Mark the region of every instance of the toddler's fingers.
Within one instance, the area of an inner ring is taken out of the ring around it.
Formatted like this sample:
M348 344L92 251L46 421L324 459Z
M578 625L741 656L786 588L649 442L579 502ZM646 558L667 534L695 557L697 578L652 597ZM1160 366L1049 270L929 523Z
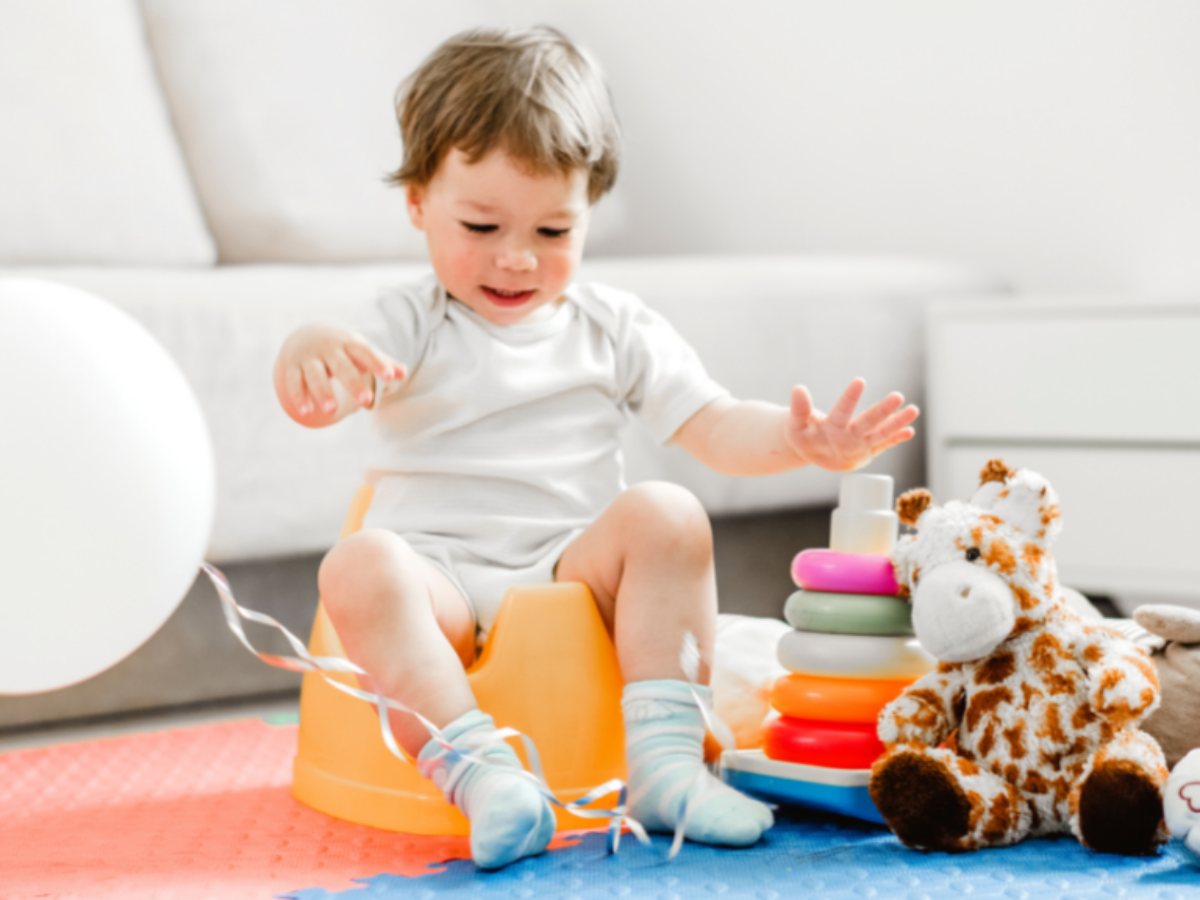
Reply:
M861 433L868 434L873 431L903 404L903 396L896 391L869 408L854 419L852 426Z
M885 440L881 443L873 445L871 451L873 456L877 455L899 444L912 439L915 435L915 431L911 428L904 428Z
M309 393L313 398L318 409L328 415L337 411L337 403L325 364L321 359L311 359L303 365L304 380Z
M791 396L791 414L802 423L807 423L813 411L813 405L811 395L806 387L802 385L798 385L793 388Z
M329 355L328 363L333 378L337 379L356 400L362 408L370 405L373 397L373 388L356 367L349 356L340 351L335 351Z
M867 437L868 441L885 439L895 432L912 424L918 417L920 413L917 407L909 405L891 415L869 433Z
M312 403L305 390L303 375L299 366L293 365L287 365L285 372L285 387L287 394L295 409L301 415L308 415L313 409Z
M359 369L365 372L369 372L379 378L389 381L404 377L405 372L404 367L365 342L355 342L346 344L344 349Z
M839 427L846 427L849 423L856 407L865 389L865 380L861 378L854 378L830 411L827 417L830 424Z

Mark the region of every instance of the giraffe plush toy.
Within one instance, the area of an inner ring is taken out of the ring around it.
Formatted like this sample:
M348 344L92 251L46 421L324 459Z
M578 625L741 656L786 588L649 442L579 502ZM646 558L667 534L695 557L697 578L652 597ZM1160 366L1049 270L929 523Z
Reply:
M872 799L902 842L913 848L952 852L1012 844L1026 837L1071 831L1085 846L1106 853L1147 854L1164 838L1162 788L1169 776L1160 747L1137 726L1159 703L1157 673L1143 651L1104 624L1087 624L1065 604L1049 548L1061 528L1057 495L1041 476L991 460L982 471L980 488L971 501L935 506L928 490L909 491L896 502L900 519L918 531L902 538L892 556L898 584L910 594L916 636L940 662L938 669L914 683L881 713L878 733L888 750L873 767L869 788Z

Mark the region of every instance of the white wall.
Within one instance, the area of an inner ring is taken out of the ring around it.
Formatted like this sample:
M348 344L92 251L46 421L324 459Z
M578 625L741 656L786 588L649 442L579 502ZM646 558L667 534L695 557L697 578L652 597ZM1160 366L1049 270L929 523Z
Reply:
M619 201L627 229L604 244L608 253L766 251L919 253L958 259L1009 278L1022 288L1161 292L1200 288L1200 1L1144 0L515 0L508 5L516 18L556 25L593 50L606 66L628 140Z

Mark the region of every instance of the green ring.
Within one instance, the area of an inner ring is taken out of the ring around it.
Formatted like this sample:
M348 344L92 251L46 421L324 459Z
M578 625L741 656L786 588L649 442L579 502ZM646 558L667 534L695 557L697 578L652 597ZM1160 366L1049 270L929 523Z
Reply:
M901 598L877 595L823 592L798 590L787 599L783 617L795 628L811 632L876 636L907 636L913 634L910 605Z

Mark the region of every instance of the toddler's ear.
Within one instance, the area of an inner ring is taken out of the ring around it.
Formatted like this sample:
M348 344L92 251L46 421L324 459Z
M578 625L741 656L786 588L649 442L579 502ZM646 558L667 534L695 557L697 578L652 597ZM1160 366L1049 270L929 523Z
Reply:
M419 230L424 231L424 212L423 208L424 198L424 187L408 183L405 187L406 206L412 225Z

